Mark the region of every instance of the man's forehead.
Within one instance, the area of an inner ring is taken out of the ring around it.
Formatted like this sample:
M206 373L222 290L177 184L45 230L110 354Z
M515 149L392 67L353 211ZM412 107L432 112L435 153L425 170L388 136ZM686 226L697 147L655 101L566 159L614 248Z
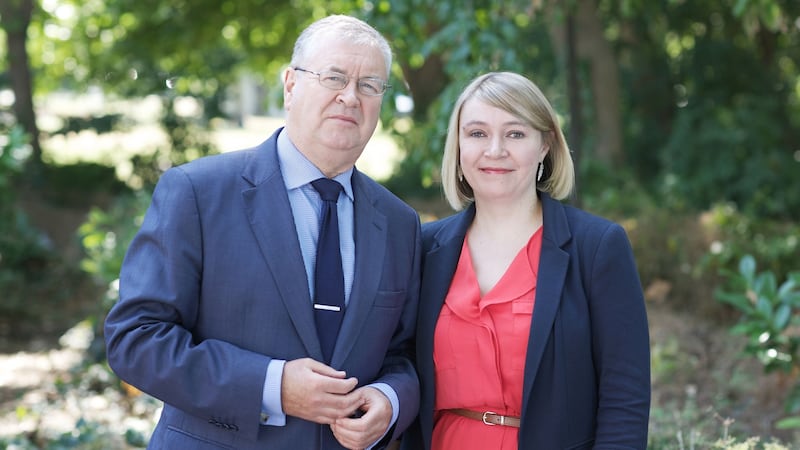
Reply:
M386 70L384 56L378 47L364 44L354 44L334 35L329 40L322 37L315 42L308 51L306 64L313 64L319 70L335 70L346 73L357 69L361 71L369 71L375 74L383 74Z

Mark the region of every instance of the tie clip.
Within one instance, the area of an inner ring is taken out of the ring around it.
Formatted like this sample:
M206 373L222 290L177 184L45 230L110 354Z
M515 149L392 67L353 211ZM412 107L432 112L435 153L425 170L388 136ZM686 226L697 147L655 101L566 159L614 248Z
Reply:
M324 310L329 311L333 311L337 312L341 311L341 307L332 305L318 304L314 303L314 309Z

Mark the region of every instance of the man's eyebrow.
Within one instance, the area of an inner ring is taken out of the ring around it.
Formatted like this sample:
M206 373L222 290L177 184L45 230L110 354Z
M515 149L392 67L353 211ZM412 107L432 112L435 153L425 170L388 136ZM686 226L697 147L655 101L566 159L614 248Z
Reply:
M340 73L345 75L349 77L352 77L352 75L349 75L347 71L337 66L332 66L323 70L326 71L330 71ZM359 79L364 78L372 78L380 80L384 79L380 75L376 74L370 74L372 75L367 75L359 77Z

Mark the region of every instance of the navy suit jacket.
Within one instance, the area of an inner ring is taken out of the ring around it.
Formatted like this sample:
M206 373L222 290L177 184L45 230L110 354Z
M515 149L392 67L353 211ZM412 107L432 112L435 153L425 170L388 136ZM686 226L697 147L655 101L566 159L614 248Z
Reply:
M649 336L644 299L630 244L623 228L614 223L561 203L540 192L543 208L543 236L532 320L524 375L521 426L519 430L519 448L535 450L573 449L646 449L650 396ZM421 386L420 418L403 439L403 449L430 449L436 393L433 354L434 333L439 314L455 271L467 230L474 218L475 210L473 205L456 215L423 225L423 267L416 349L416 357Z
M166 403L150 442L150 448L179 449L302 449L339 448L329 427L288 416L285 427L259 425L266 368L271 358L290 360L306 357L324 360L316 332L308 284L291 209L276 153L277 133L255 148L203 158L165 172L158 183L142 225L127 252L120 275L120 299L107 316L105 328L109 364L122 379ZM420 252L420 227L418 214L386 189L356 170L352 178L354 199L355 268L352 292L330 365L358 378L360 386L378 381L389 384L399 396L399 417L389 437L396 437L412 422L418 411L419 385L411 359L419 290Z

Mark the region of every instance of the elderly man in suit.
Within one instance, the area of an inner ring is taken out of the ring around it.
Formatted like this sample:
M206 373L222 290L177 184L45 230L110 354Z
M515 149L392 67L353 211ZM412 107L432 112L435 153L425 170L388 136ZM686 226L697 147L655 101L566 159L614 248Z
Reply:
M305 449L382 448L401 434L418 414L419 383L409 357L417 310L421 248L418 216L414 210L355 168L355 163L375 130L391 64L391 50L383 37L365 22L346 16L331 16L313 23L297 38L290 67L283 73L286 125L255 148L200 159L169 170L160 178L142 226L127 251L120 277L120 300L107 315L105 329L109 364L122 379L164 402L164 409L148 445L154 449ZM330 199L319 183L335 186Z

